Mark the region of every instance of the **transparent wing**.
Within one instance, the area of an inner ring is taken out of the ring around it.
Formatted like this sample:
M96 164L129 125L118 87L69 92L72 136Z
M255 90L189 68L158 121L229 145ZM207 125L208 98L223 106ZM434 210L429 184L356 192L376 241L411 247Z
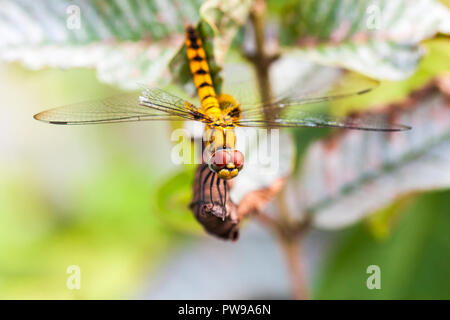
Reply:
M140 104L146 106L156 110L165 112L184 117L187 116L192 117L192 120L196 120L201 121L203 120L208 121L201 110L186 100L179 97L173 95L163 90L156 88L145 88L142 92L140 96Z
M265 102L258 104L242 106L241 118L235 125L247 127L266 127L271 128L294 127L329 127L377 131L399 131L411 129L410 127L392 123L385 117L381 115L368 115L356 117L339 117L331 115L321 108L320 102L331 101L360 95L369 92L378 86L379 82L357 74L342 74L340 70L325 68L311 69L311 75L306 77L309 81L302 78L293 84L285 84L286 90L271 102Z
M241 64L228 65L223 71L224 81L221 92L232 95L243 106L243 110L258 110L263 106L273 104L296 105L300 104L316 103L349 97L367 92L377 87L379 82L359 74L347 72L335 67L322 66L299 59L286 56L276 61L272 66L269 75L271 90L261 97L259 93L259 84L263 82L249 65Z
M188 119L189 120L206 121L200 110L187 101L169 94L159 89L145 89L143 92L131 93L99 100L84 102L60 107L48 110L35 115L35 119L54 124L62 124L66 125L104 123L139 121L164 120L172 121Z
M243 114L251 115L253 113L259 113L261 109L275 108L292 106L311 105L318 104L322 102L331 101L352 97L370 92L379 86L379 81L355 74L350 74L342 75L342 72L331 73L329 71L323 75L325 79L317 75L304 84L301 80L291 85L273 98L272 101L264 101L260 103L247 104L243 106Z
M321 114L307 111L297 110L291 107L276 110L277 113L273 119L266 119L264 111L250 116L243 116L240 120L236 122L236 126L249 127L255 127L278 128L289 127L293 128L298 127L324 127L341 128L374 131L402 131L411 129L411 127L399 124L395 124L391 123L388 117L384 115L367 115L355 117L339 117L326 114Z

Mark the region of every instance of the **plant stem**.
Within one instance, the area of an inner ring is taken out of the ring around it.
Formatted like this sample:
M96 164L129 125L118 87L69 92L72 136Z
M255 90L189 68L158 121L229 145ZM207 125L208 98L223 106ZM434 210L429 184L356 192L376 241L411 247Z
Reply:
M267 54L265 46L265 18L266 4L264 0L254 0L250 15L250 19L252 24L255 41L255 52L247 54L247 57L254 65L256 72L260 95L262 102L269 103L273 101L273 94L270 82L269 72L271 64L279 57L278 53L270 55ZM276 115L272 108L270 111L266 107L265 114L266 119L273 119Z
M294 223L290 217L283 192L280 192L278 199L279 214L276 219L271 217L263 212L259 212L259 219L276 234L286 258L287 267L293 284L292 292L294 299L308 299L307 289L300 257L301 250L300 245L301 235L303 235L306 228L309 224L307 220L300 223ZM278 53L269 55L266 51L265 46L265 18L266 4L264 0L254 0L250 15L250 20L253 27L255 42L255 52L247 53L246 56L254 66L256 72L260 95L262 102L267 103L273 102L273 95L269 74L271 64L279 57ZM265 118L268 120L276 118L278 110L271 108L265 108Z
M285 188L282 188L279 193L277 197L277 202L279 213L279 219L282 224L289 225L292 221L289 213L289 209L286 203L285 198Z
M257 216L261 222L273 232L277 238L286 258L287 267L292 284L292 296L296 299L308 299L308 288L304 274L305 274L301 259L302 253L302 238L309 229L310 224L310 220L306 219L300 222L290 222L284 219L280 216L276 219L263 212L259 212Z
M303 274L305 274L301 259L299 258L302 256L301 249L301 241L296 237L292 239L282 239L280 242L285 255L288 269L292 284L292 294L295 299L300 300L304 300L308 299L307 284Z

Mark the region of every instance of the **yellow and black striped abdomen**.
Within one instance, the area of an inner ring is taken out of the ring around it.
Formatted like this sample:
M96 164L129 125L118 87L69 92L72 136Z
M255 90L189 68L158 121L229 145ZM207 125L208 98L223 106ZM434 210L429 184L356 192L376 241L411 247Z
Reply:
M198 95L201 102L204 112L211 116L218 117L220 116L221 112L214 88L208 65L206 58L206 54L204 50L202 42L194 27L188 26L186 29L186 39L187 55L189 62L191 72L193 76L194 83L197 89Z

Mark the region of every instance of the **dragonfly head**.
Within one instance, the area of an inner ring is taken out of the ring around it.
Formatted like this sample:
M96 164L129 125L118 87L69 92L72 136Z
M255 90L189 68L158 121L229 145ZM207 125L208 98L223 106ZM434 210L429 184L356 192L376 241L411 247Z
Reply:
M217 173L219 178L226 180L236 177L243 167L244 163L244 158L243 154L239 151L235 149L221 149L214 152L209 162L209 167L213 172Z

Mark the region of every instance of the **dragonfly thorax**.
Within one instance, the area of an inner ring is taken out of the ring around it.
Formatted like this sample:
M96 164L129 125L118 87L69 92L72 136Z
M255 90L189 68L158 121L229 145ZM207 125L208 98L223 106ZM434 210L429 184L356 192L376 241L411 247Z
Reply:
M221 115L216 118L210 118L212 122L210 125L212 127L224 127L222 128L229 127L233 127L235 126L232 119L229 116L221 114Z

